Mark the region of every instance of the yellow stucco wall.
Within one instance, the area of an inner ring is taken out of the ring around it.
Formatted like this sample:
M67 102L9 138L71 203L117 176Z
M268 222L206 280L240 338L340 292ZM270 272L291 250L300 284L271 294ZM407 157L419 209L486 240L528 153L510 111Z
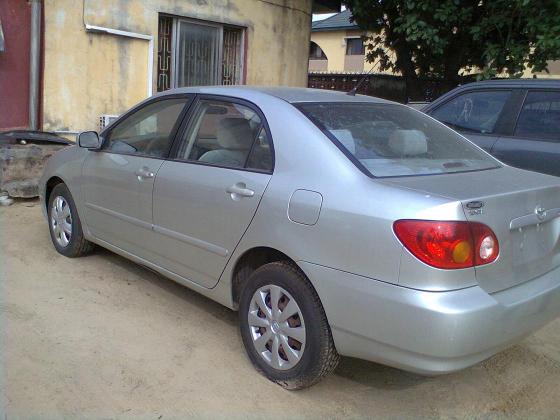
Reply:
M247 45L247 85L279 85L306 86L312 0L44 0L45 24L45 58L43 80L43 129L53 131L59 130L76 131L96 129L100 114L120 114L147 96L148 41L140 40L105 34L86 32L84 23L154 36L153 93L156 88L158 12L246 27Z
M331 31L311 32L311 40L320 46L327 57L328 61L327 72L336 73L344 72L348 70L348 63L345 67L345 61L347 60L346 51L346 45L345 38L362 36L365 31L357 30L335 30ZM380 72L378 64L366 62L364 58L363 69L358 71L369 72L373 67L373 72L380 73L385 73L394 74L389 72ZM349 56L352 61L359 59L358 56Z
M560 78L560 61L548 61L548 72L542 72L532 73L531 69L526 69L522 77L527 78L532 78L534 74L539 78L553 78L557 79Z

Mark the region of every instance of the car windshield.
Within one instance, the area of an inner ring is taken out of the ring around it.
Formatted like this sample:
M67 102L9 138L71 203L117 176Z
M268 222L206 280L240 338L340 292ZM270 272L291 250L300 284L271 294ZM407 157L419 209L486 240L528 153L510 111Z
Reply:
M362 103L302 103L295 105L347 154L351 156L353 161L364 170L376 177L427 175L482 170L500 167L499 162L452 130L422 113L398 104Z

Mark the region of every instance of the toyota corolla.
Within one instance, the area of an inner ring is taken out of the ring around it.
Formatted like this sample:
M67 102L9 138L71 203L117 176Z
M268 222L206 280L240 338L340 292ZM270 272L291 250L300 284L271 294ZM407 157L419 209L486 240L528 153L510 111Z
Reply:
M312 385L335 368L341 355L361 358L424 374L440 374L458 370L484 360L560 315L560 179L508 167L436 120L405 106L370 97L295 88L206 87L178 89L159 94L137 105L100 133L81 132L77 144L51 157L39 187L55 250L68 257L85 256L96 244L122 255L239 312L240 333L250 360L265 376L289 390Z

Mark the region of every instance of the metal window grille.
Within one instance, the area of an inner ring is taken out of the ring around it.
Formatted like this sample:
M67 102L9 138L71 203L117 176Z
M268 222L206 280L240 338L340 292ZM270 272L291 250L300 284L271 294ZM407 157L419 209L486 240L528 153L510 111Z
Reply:
M194 22L186 19L178 19L175 26L174 59L174 68L175 72L172 76L174 87L190 86L215 85L220 84L220 76L218 63L220 63L221 39L221 26L209 23Z
M172 44L173 22L173 18L165 16L159 16L158 33L158 57L157 80L157 91L159 92L167 90L171 88L171 64Z
M241 83L242 59L241 55L242 51L242 37L243 33L241 29L224 27L223 30L223 34L222 69L222 85L233 85Z
M158 27L158 49L157 92L163 91L174 87L208 85L233 85L243 83L244 49L244 28L227 26L216 23L164 15L160 15Z

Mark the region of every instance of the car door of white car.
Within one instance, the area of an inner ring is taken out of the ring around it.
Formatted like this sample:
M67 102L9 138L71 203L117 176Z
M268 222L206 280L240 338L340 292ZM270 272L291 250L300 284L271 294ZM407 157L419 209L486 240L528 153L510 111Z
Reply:
M220 97L202 96L193 106L188 123L174 146L171 159L164 162L156 177L153 196L154 226L154 247L158 264L170 271L205 287L213 287L217 282L228 260L250 223L271 177L273 166L273 148L269 130L261 112L251 104L239 100Z
M149 241L152 234L152 195L155 176L169 152L186 106L193 98L183 95L152 101L134 109L105 133L102 149L98 151L90 151L85 161L82 172L82 188L84 204L84 219L92 235L101 240L142 258L151 259Z

